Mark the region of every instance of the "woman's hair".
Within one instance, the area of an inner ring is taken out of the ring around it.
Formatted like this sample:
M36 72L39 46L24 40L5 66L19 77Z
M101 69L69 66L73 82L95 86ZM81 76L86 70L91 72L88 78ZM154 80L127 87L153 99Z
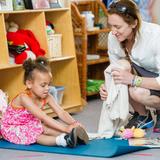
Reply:
M48 65L49 62L48 61L45 57L38 57L37 59L33 60L30 58L26 60L25 61L23 64L23 69L25 70L24 77L24 85L26 81L27 80L31 80L35 77L33 75L33 71L34 71L36 70L40 72L49 73L50 71L50 69Z
M141 24L141 18L138 7L137 7L136 3L131 0L115 0L117 1L113 1L110 5L108 9L108 13L109 15L114 14L116 14L123 18L123 19L126 23L130 25L135 23L135 20L137 20L137 26L136 26L134 31L135 33L139 32L139 31Z

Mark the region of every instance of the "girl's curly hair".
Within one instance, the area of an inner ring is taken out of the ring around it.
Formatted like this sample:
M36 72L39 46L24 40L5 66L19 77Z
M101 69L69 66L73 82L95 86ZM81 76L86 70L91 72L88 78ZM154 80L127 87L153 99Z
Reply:
M44 73L50 72L50 69L48 65L49 63L47 59L48 58L42 57L38 57L37 59L33 60L30 58L26 60L25 61L23 64L23 69L25 70L24 77L24 82L25 84L26 80L30 80L33 79L33 72L34 70L38 70L40 72L46 72Z

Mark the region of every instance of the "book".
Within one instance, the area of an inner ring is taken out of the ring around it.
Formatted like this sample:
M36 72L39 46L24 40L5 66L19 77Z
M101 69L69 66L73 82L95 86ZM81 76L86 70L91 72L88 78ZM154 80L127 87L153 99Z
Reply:
M133 138L128 140L130 146L143 146L151 148L160 148L160 138L158 137L154 138Z

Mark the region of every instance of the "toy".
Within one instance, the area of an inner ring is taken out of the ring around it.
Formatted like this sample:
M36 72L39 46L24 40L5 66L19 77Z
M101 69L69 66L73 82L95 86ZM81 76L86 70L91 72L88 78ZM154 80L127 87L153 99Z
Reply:
M121 127L119 131L119 134L118 135L124 139L137 138L143 138L145 135L146 134L144 130L140 128L136 128L134 127L130 128L126 128L126 129L123 127Z
M46 29L47 35L54 34L55 33L54 29L54 25L49 21L46 20Z
M13 21L9 22L5 21L5 25L7 33L8 32L16 32L19 28L18 24L17 24L14 22Z
M7 32L7 38L9 50L12 55L14 55L16 65L17 64L23 64L23 63L26 59L30 58L34 59L39 56L44 56L45 52L44 50L40 48L40 44L39 43L36 39L33 33L29 30L18 30L15 32Z

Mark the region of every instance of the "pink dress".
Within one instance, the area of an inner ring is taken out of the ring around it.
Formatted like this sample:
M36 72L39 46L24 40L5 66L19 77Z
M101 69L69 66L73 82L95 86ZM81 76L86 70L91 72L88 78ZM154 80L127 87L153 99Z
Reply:
M17 144L23 144L28 145L36 142L37 138L37 137L41 135L43 131L43 127L41 123L41 121L31 114L28 110L23 107L19 108L16 108L16 106L13 106L12 101L3 115L2 117L1 126L1 133L4 139L5 139L10 142ZM45 104L45 103L46 102L42 103Z

